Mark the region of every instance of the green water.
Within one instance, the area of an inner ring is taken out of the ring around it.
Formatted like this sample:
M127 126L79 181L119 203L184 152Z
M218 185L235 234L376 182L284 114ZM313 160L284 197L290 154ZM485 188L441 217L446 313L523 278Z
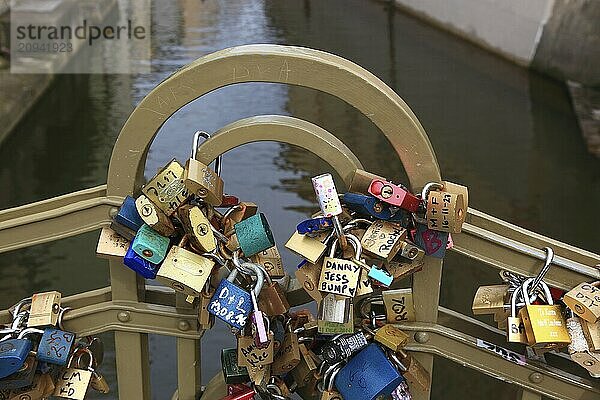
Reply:
M152 74L131 76L117 75L61 76L6 141L0 144L0 208L12 207L104 183L112 146L126 117L147 92L177 68L205 54L230 46L252 43L273 43L299 45L330 51L364 66L392 87L409 104L425 128L434 147L444 178L469 186L471 206L524 227L599 253L596 205L600 203L600 162L586 153L565 85L518 67L403 14L390 10L384 2L363 0L293 1L259 0L215 1L182 0L175 2L154 2ZM327 95L308 89L271 84L242 84L216 91L185 107L163 126L149 153L146 168L148 176L174 156L183 162L188 156L193 132L198 129L213 131L236 119L259 114L287 114L312 121L340 137L370 170L392 179L403 180L402 166L384 138L367 119L347 105ZM316 207L309 177L328 169L322 162L291 146L258 142L226 154L223 172L227 192L257 203L267 215L281 249L298 221ZM98 232L73 238L5 254L0 259L0 307L4 308L35 291L58 289L65 295L109 285L107 262L94 257ZM432 399L479 397L512 398L514 387L443 360L436 361ZM444 306L469 314L472 297L478 285L498 283L497 272L451 253L444 267L441 302ZM175 340L151 335L153 393L156 399L168 399L176 386ZM234 346L233 338L221 323L205 336L203 354L204 380L208 380L220 368L218 355L221 348ZM105 335L107 351L102 371L114 385L114 353L110 335ZM283 250L287 269L292 271L299 259ZM96 398L117 398L113 394Z

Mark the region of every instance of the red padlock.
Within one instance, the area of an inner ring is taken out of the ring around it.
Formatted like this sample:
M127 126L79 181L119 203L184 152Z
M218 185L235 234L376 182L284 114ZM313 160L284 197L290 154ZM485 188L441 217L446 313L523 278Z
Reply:
M256 393L254 389L244 384L230 384L232 385L227 385L228 395L222 398L221 400L253 400Z
M399 186L379 179L374 179L369 186L368 191L370 194L391 205L399 207L414 213L417 212L421 203L421 199Z

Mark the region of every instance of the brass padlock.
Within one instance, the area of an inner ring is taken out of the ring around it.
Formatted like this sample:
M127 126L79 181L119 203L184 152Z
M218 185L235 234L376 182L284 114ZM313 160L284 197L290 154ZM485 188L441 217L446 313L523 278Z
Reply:
M274 282L270 277L267 272L263 270L264 276L266 280L266 284L263 286L259 296L258 303L259 308L264 311L267 315L271 316L282 315L288 312L290 308L286 295L280 286L278 282ZM259 266L262 269L258 264L254 264Z
M592 283L582 283L577 286L564 295L564 303L580 317L586 321L593 323L596 323L600 318L600 281Z
M390 324L387 324L375 331L374 340L379 343L395 352L398 352L405 347L409 340L409 336L401 330Z
M274 359L272 365L272 374L277 375L286 374L295 368L300 362L301 358L297 334L291 332L286 333L278 354Z
M456 194L460 194L463 196L464 204L464 210L467 211L469 203L468 188L465 186L451 182L447 181L442 181L443 187L442 191Z
M32 296L31 304L29 314L29 318L27 322L27 327L50 326L55 326L57 323L60 309L61 297L61 293L56 291L49 291L51 292L37 293Z
M491 285L487 286L482 286L477 289L472 305L472 311L474 315L478 315L495 314L504 311L504 306L508 289L508 285Z
M82 369L78 366L74 366L73 361L74 354L73 354L67 368L64 368L59 375L53 395L53 396L76 400L84 400L89 385L92 378L92 373L90 369L92 368L92 357L90 357L90 362L87 368Z
M270 380L271 374L271 365L260 365L253 367L247 367L249 377L252 382L256 385L260 386L264 386Z
M208 307L215 292L215 288L210 285L210 276L209 279L205 285L204 289L200 295L198 317L198 321L200 325L201 329L211 329L214 324L214 316L208 312Z
M210 275L215 262L184 248L187 241L187 236L184 236L178 246L172 246L165 258L156 276L156 279L175 290L183 293L187 295L198 297L202 291Z
M135 201L136 209L142 220L150 227L163 236L169 237L175 233L175 228L169 217L155 204L145 195L141 194Z
M582 325L584 333L589 344L591 350L597 353L600 353L600 321L593 323L587 322L589 321L582 320Z
M401 248L399 254L399 256L411 261L419 261L423 259L425 255L424 250L419 247L415 244L407 239L401 243Z
M416 259L411 261L399 261L395 260L391 262L384 264L387 271L393 276L395 281L398 281L406 278L421 270L424 265L424 261Z
M318 290L319 279L321 271L321 263L314 264L309 262L305 262L302 266L295 271L295 275L299 283L304 289L310 297L312 297L318 304L323 298L323 294Z
M430 190L434 188L440 188L443 186L434 182L433 184L427 184L423 190L422 198L426 200L427 203L425 216L428 228L445 232L460 233L466 214L465 202L462 194L451 193L443 191Z
M103 227L101 231L96 250L97 257L109 259L117 257L115 258L123 258L127 252L130 245L130 241L115 232L115 231L108 227Z
M313 378L314 373L317 369L317 366L315 362L315 358L311 354L312 352L306 348L305 344L299 344L299 348L301 359L297 366L291 372L292 375L298 387L303 387L307 385Z
M583 331L581 318L571 315L566 321L567 330L568 330L571 342L568 346L568 351L573 361L577 363L587 370L594 377L600 377L600 354L591 352L589 344Z
M204 200L208 204L215 206L221 205L223 198L223 181L220 177L220 160L215 168L218 171L213 171L210 167L196 160L196 154L199 143L199 137L209 138L211 136L204 132L199 131L195 133L191 156L186 163L182 178L188 191Z
M273 246L250 257L251 261L262 266L270 277L276 279L284 277L285 273L281 256L277 248L277 246Z
M356 291L355 297L359 297L373 293L373 288L371 284L371 281L368 275L368 271L363 268L360 273Z
M513 343L519 343L528 344L528 337L526 334L525 326L519 312L517 316L516 306L518 295L524 296L522 288L517 288L511 296L511 313L507 320L507 324L506 328L507 334L507 341Z
M362 247L359 240L353 235L349 234L345 234L345 236L354 248L355 254L352 260L348 260L334 257L338 241L337 237L332 244L329 256L324 258L320 276L318 289L321 291L340 295L348 297L354 297L356 293L356 289L361 270L361 266L353 261L361 259Z
M285 244L285 247L307 260L309 263L316 264L323 256L327 248L327 246L315 237L299 234L296 230Z
M407 288L403 289L387 290L382 292L383 301L386 312L386 318L388 323L396 323L406 321L416 321L412 292L412 288Z
M348 189L349 192L368 194L369 189L373 180L377 180L386 181L387 179L371 173L364 170L358 169L355 171Z
M178 211L179 218L190 241L193 247L206 252L213 252L216 248L216 240L209 220L199 207L190 205L183 205Z
M183 177L184 171L183 167L173 158L169 163L158 172L142 189L142 193L169 217L190 197L190 195L184 184Z
M567 346L571 342L568 333L562 311L559 305L554 305L550 291L547 285L541 280L541 284L546 296L545 297L549 305L531 305L529 297L529 285L534 281L534 277L526 280L522 287L526 305L518 312L521 318L525 327L528 343L531 347L546 348L551 348L555 349Z
M400 356L401 369L404 377L412 390L430 391L431 381L431 376L427 370L423 366L420 362L411 355L401 350L396 353Z
M258 348L256 344L254 336L242 336L238 337L237 345L238 351L238 365L241 366L251 367L264 366L273 363L273 358L274 354L273 347L273 332L268 332L269 343L267 347Z
M240 202L240 203L230 208L223 216L223 232L226 236L230 236L233 233L234 225L251 216L255 215L258 211L258 207L255 203L249 202Z
M368 227L361 240L361 244L364 252L387 261L391 261L400 250L403 242L407 239L407 230L398 224L380 220L376 220Z

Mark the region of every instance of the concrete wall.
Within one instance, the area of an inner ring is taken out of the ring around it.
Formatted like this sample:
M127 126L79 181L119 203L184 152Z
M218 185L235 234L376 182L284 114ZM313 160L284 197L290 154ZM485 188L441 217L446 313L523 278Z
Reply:
M533 67L561 79L575 80L590 86L600 86L600 1L596 0L394 0L398 6L416 15L480 45L520 64Z

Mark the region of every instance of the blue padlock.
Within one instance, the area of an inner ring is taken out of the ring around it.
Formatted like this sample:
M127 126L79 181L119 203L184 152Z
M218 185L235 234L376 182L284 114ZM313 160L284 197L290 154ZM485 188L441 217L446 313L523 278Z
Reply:
M143 258L155 264L158 264L164 260L170 244L170 239L159 234L146 224L144 224L138 231L131 246L135 252Z
M137 210L136 207L134 198L130 196L126 196L123 203L118 212L114 217L115 222L119 224L123 225L132 230L137 232L141 227L144 223Z
M155 279L160 266L152 263L139 255L134 251L132 246L130 245L124 257L123 262L126 266L142 276L147 279Z
M414 237L415 244L419 247L424 250L426 255L438 258L444 258L448 244L450 232L445 232L429 229L426 225L418 223L416 227L416 231Z
M241 329L246 325L247 319L253 308L252 298L251 294L237 286L233 283L238 273L237 269L233 269L227 278L222 280L211 300L208 306L208 312L214 315L226 323L236 328ZM260 293L263 282L259 280L253 290L257 298Z
M51 328L46 328L43 332L37 351L37 359L40 361L63 366L67 364L71 349L75 340L75 334L73 333Z
M32 341L26 338L21 339L10 339L0 342L0 379L4 378L18 371L23 365L27 357L33 346Z
M351 399L372 400L381 395L390 395L404 379L382 350L377 344L372 343L353 357L344 367L340 369L335 378L335 386L344 399Z
M388 287L392 284L394 277L386 271L381 269L379 269L373 266L372 265L368 272L368 277L377 281L383 285L384 286Z
M411 213L401 208L396 208L392 209L389 204L383 202L371 195L367 195L354 193L346 193L342 195L342 202L344 205L360 214L391 222L399 223L402 227L407 227L411 220Z
M311 233L323 230L330 228L333 228L333 222L331 217L317 217L309 219L303 221L297 225L297 233L304 234Z
M235 224L234 227L237 238L240 248L246 257L250 257L274 246L275 242L267 220L263 213L259 213L249 217Z

